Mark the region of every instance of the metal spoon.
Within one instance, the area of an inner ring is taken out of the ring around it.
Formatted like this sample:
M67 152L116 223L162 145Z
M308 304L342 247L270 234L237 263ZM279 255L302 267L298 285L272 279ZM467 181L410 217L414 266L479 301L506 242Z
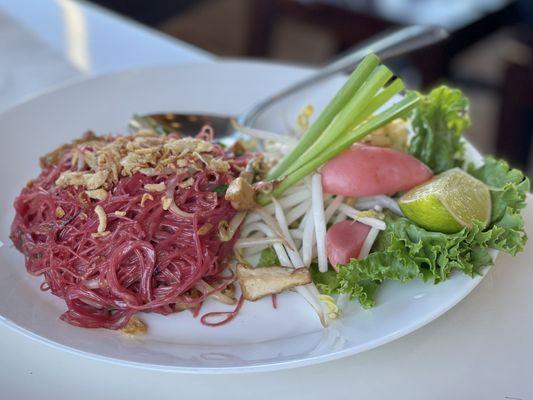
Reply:
M165 132L178 132L184 135L193 135L199 132L202 127L207 124L212 126L218 140L229 139L236 134L231 122L235 118L241 125L252 126L262 112L278 101L320 82L338 73L352 70L368 53L375 53L383 60L411 52L441 41L448 37L448 33L443 27L415 25L395 30L364 42L354 47L344 55L287 88L261 101L237 116L225 116L206 114L181 114L177 113L153 114L135 117L129 124L133 129L146 128L156 128Z

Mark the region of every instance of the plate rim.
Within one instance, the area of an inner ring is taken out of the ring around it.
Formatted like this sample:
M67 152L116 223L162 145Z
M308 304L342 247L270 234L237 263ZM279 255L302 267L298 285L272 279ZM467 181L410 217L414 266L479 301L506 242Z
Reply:
M483 273L471 279L467 289L460 296L453 298L450 302L426 319L419 319L416 323L376 340L368 342L364 345L353 347L316 356L286 361L244 366L212 367L189 367L137 362L107 356L82 350L60 343L37 334L20 326L9 319L0 314L0 323L12 330L36 342L41 343L53 349L61 350L71 354L78 355L88 359L105 362L116 365L154 371L209 375L214 374L234 374L268 372L315 365L344 358L368 351L394 341L415 331L432 322L447 312L469 295L487 274L491 267L485 267Z

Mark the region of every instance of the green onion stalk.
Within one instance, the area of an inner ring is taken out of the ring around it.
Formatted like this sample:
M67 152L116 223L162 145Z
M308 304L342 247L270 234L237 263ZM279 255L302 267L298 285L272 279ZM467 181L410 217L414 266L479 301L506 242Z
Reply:
M257 201L260 205L267 205L271 200L272 196L278 197L286 190L317 169L326 162L340 153L375 130L397 118L405 115L419 102L420 98L418 94L413 91L397 102L381 110L394 96L402 91L404 87L403 82L397 78L393 74L386 66L380 65L380 60L376 55L371 54L363 59L338 92L317 118L290 153L268 173L267 179L275 182L275 188L271 194L258 196Z

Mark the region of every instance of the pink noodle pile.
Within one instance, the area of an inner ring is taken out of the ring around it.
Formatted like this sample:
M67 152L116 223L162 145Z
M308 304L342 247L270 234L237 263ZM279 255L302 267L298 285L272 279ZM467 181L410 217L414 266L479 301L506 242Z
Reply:
M174 193L175 204L182 210L193 214L192 218L181 217L162 208L161 198L165 193L150 192L154 199L141 203L145 184L164 182L167 187L189 177L170 175L147 176L139 173L129 177L122 177L104 201L89 200L82 195L83 189L74 187L59 188L54 183L62 172L71 168L70 155L66 154L58 165L46 168L15 200L16 215L12 225L11 236L16 247L25 255L27 272L35 276L43 275L45 279L41 287L64 299L68 309L60 318L73 325L90 328L120 329L138 311L168 314L188 309L198 312L202 303L209 294L192 289L200 278L220 291L233 281L228 269L228 262L237 234L231 241L222 242L218 235L218 222L231 220L236 212L222 194L214 192L214 188L230 183L247 160L230 158L232 168L226 174L205 170L192 175L195 181L192 187L185 189L177 187ZM111 233L104 237L93 237L99 222L93 207L101 204L107 215L107 229ZM198 230L208 222L212 227L207 233L199 235ZM221 147L215 145L212 152L228 159ZM59 218L55 214L59 206L66 214ZM116 215L115 211L125 211L125 216Z

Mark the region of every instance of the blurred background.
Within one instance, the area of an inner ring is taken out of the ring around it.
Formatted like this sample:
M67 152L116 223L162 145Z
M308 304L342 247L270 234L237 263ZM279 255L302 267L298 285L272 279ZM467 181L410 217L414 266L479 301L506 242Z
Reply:
M428 89L441 81L460 86L471 100L472 127L469 133L470 139L484 152L505 156L514 165L533 171L531 160L531 137L533 133L533 0L149 0L92 0L92 2L218 55L228 57L250 57L287 62L303 63L318 66L363 40L395 27L411 24L435 24L444 26L453 34L446 42L388 63L414 87Z

